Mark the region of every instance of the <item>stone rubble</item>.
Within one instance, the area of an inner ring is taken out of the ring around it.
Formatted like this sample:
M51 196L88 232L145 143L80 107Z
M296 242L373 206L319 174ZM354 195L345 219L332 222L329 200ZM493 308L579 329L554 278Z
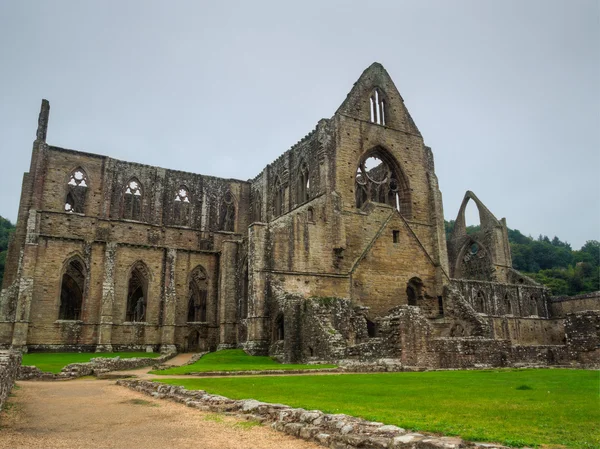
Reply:
M21 353L17 351L9 351L0 351L0 411L1 411L5 401L9 395L13 387L21 361Z
M169 399L203 411L235 414L249 420L254 420L270 425L273 429L334 449L451 449L483 447L493 449L507 448L504 446L491 443L478 443L468 442L456 437L443 437L408 431L397 426L374 422L342 414L329 414L316 410L307 410L299 408L293 408L283 404L266 403L254 399L234 400L218 395L211 395L202 390L188 390L182 387L142 380L120 379L117 384L159 399Z

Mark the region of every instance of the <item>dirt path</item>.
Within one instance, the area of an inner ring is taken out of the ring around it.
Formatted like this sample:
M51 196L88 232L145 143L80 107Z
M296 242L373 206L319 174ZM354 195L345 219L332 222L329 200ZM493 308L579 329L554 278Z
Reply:
M195 448L236 449L240 448L257 449L262 448L317 449L319 446L279 433L265 426L254 426L244 421L222 415L201 412L173 402L155 399L116 385L110 380L75 380L59 382L46 382L36 381L18 382L18 388L0 416L0 448L20 449L39 448L53 449L64 448L72 449L87 448L118 449L167 448L180 449Z

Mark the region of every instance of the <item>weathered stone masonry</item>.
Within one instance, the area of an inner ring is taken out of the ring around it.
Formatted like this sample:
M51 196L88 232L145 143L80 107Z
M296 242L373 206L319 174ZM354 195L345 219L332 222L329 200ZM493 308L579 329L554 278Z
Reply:
M595 312L570 322L549 299L546 289L512 269L505 219L498 220L472 192L466 192L451 238L446 242L442 201L431 148L427 147L390 76L377 62L365 70L338 110L250 181L224 179L116 160L108 157L55 147L46 143L50 104L43 100L29 173L24 174L16 232L10 244L0 303L0 345L31 350L69 350L110 351L124 349L203 351L243 346L251 354L270 354L287 361L352 359L365 362L389 357L406 365L436 367L509 364L535 352L536 360L594 364L599 352L588 337ZM481 231L467 235L464 213L469 200L480 209ZM586 310L599 310L597 301L585 301ZM573 343L586 340L582 348Z

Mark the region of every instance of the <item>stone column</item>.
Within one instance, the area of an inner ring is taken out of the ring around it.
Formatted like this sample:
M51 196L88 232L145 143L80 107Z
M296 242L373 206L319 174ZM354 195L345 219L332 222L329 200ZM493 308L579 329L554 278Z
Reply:
M164 302L163 322L162 324L161 353L176 352L175 339L175 329L176 307L177 297L176 290L175 275L177 255L177 250L170 248L166 250L165 271Z
M238 241L223 241L220 262L219 308L219 341L218 350L222 349L235 348L237 341L237 336L236 297L238 273L237 272L237 261Z
M18 285L17 301L14 326L13 328L12 347L26 352L26 348L31 304L33 297L35 268L38 255L38 242L39 232L38 215L36 210L32 209L28 213L27 228L25 242L19 262Z
M249 278L248 301L248 316L247 320L248 334L248 338L244 348L249 354L256 355L267 355L269 346L268 319L266 315L266 288L267 284L265 267L266 259L265 251L268 231L267 225L262 223L254 223L249 227L248 254L248 274Z
M102 299L100 317L100 323L98 333L98 340L96 348L96 352L112 352L112 332L113 322L114 290L114 280L117 244L113 242L106 243L104 259L104 269L102 293Z

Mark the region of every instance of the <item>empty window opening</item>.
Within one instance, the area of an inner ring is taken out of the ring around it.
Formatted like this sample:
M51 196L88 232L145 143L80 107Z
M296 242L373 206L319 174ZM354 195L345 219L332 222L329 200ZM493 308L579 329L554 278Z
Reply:
M308 166L306 162L302 162L299 169L298 175L296 193L297 191L297 204L304 203L310 199L310 183Z
M421 279L417 277L412 277L407 284L406 292L407 296L407 301L408 305L415 306L419 305L419 300L424 299L424 292L423 283Z
M142 190L141 185L138 180L132 179L127 183L124 194L123 203L123 208L122 217L126 219L139 220L141 219L142 211Z
M220 229L224 231L233 232L235 227L235 203L234 198L231 192L227 191L223 197L221 204L220 213Z
M138 262L131 271L129 279L128 294L126 317L126 321L133 322L145 322L146 320L147 297L148 285L148 273L147 269L143 263Z
M367 334L369 338L375 338L377 333L376 324L370 320L368 319L366 319L367 329Z
M442 316L444 315L443 298L442 296L438 296L438 313L441 317Z
M59 319L64 320L80 320L83 301L83 295L86 276L86 270L82 260L75 259L67 264L62 277L61 286L60 306L59 311Z
M314 215L314 209L311 207L310 206L307 210L307 218L308 222L314 223L315 220Z
M184 226L188 224L190 212L190 199L189 190L185 186L181 186L177 189L173 203L173 224Z
M410 200L407 184L400 181L396 170L380 156L378 152L375 152L361 162L358 167L355 179L355 194L356 206L360 208L369 201L373 202L386 204L393 207L401 213L408 213Z
M283 314L279 314L276 319L275 326L275 340L280 341L284 340L285 335L284 330L284 318Z
M65 212L72 213L84 213L84 210L88 187L87 177L83 169L77 168L71 173L70 178L67 184L67 193L64 208Z
M399 243L400 230L394 230L392 231L393 237L393 243Z
M375 124L384 125L386 124L385 119L385 103L382 94L377 87L373 92L370 98L370 121Z
M475 201L469 200L466 206L465 211L465 222L467 234L472 234L480 230L481 224L480 212Z

